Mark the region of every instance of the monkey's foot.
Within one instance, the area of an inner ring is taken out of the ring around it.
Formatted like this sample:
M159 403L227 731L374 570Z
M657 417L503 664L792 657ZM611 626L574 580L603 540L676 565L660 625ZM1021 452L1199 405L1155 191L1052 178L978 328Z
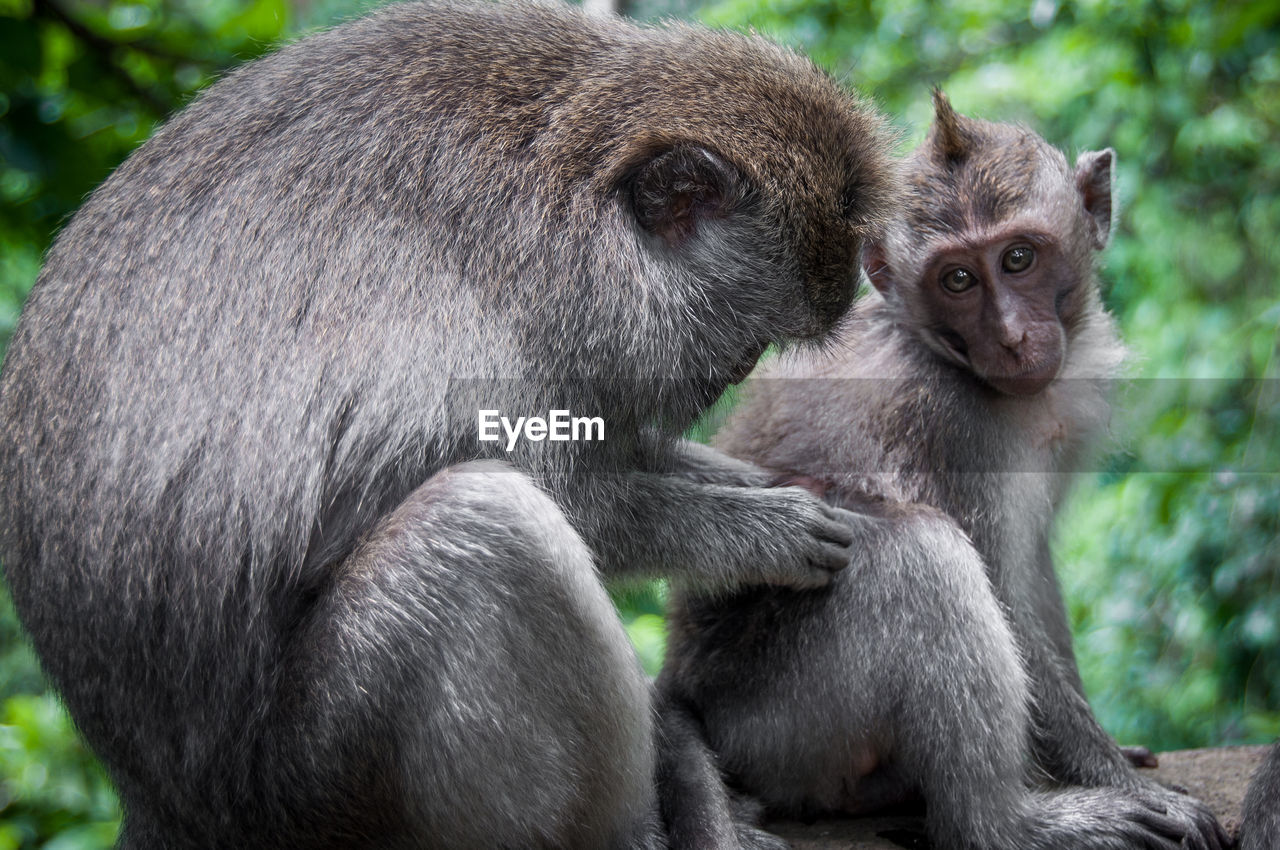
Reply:
M1030 835L1013 845L1023 850L1126 850L1133 848L1148 850L1225 850L1232 845L1211 814L1205 809L1208 823L1198 816L1171 806L1167 790L1162 795L1148 788L1134 789L1107 788L1073 789L1035 794L1037 810L1029 817Z
M1186 836L1182 846L1188 850L1222 850L1232 847L1233 843L1216 817L1204 803L1182 790L1171 790L1152 781L1144 782L1142 792L1150 795L1166 807L1169 816L1178 820L1183 826Z

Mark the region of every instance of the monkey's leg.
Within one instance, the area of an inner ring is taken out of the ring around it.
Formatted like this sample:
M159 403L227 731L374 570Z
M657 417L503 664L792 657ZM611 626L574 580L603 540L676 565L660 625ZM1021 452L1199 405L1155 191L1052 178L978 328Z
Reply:
M1134 760L1101 728L1083 692L1060 591L1047 542L1038 547L1037 562L1024 572L1026 585L996 589L1006 601L1037 696L1034 706L1033 745L1037 762L1057 781L1089 787L1135 789L1161 800L1171 814L1181 819L1188 829L1189 848L1228 846L1227 834L1207 806L1192 797L1168 790L1133 771ZM1017 579L1017 570L1006 570L1002 580L1013 584Z
M785 850L790 846L785 840L759 829L735 808L698 720L681 699L660 689L658 698L659 748L658 791L670 850Z
M1280 850L1280 743L1272 749L1268 758L1252 780L1245 799L1240 836L1240 850Z
M883 759L895 775L912 778L927 802L927 825L934 847L1015 850L1056 850L1060 848L1175 848L1182 831L1151 802L1128 795L1078 790L1039 794L1026 786L1026 763L1034 699L1012 628L988 580L985 563L969 541L949 519L924 510L888 517L878 543L867 542L875 576L860 576L862 565L841 586L843 602L856 604L857 612L846 610L844 620L867 619L867 628L854 627L843 656L862 672L854 678L885 701L876 706L881 727ZM877 585L866 599L854 596L865 584Z
M650 689L596 573L589 552L556 505L525 476L498 463L472 463L444 470L425 483L383 521L340 568L295 648L289 677L300 682L287 738L298 758L278 778L289 783L296 771L311 775L296 787L327 790L330 798L294 800L292 816L322 825L318 837L346 836L351 847L368 835L376 847L486 848L600 848L604 850L655 850L660 844L654 776Z
M983 561L955 523L937 512L903 506L886 508L882 517L855 515L856 565L827 588L806 593L754 589L728 598L677 596L662 689L686 697L702 719L708 742L733 781L780 813L863 808L879 771L910 780L927 800L929 830L937 847L1012 850L1074 848L1175 847L1181 826L1144 799L1106 789L1037 794L1026 787L1030 691L1011 629L989 583Z

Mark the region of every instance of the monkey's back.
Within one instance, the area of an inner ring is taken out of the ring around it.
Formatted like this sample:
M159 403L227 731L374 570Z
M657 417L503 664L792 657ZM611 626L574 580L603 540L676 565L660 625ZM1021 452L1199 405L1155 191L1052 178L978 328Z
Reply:
M91 683L119 677L121 689L162 687L192 711L225 709L191 673L192 657L217 656L225 643L243 643L238 651L275 653L269 624L314 589L323 560L339 557L390 501L457 454L441 408L449 375L494 378L495 363L519 363L517 327L484 319L507 308L501 280L468 273L491 243L516 252L520 221L539 200L536 179L521 177L519 144L483 122L538 126L518 101L561 96L547 87L593 35L569 14L518 6L520 20L554 48L523 51L526 83L465 82L466 74L509 55L520 39L504 26L497 7L410 4L297 44L230 74L162 128L99 188L56 239L8 350L0 390L5 427L0 462L6 482L4 563L20 612L50 673L74 705ZM486 180L506 195L486 204L469 203L473 180ZM111 709L102 704L77 716L81 723ZM139 637L151 634L156 644L139 657Z
M560 381L540 394L552 398L570 382L562 344L532 338L545 326L612 362L584 366L610 378L633 364L618 361L613 327L633 324L649 267L612 186L642 156L677 141L739 136L768 168L787 159L777 133L798 132L814 108L831 104L831 83L807 63L767 43L680 27L646 30L549 5L407 3L291 46L228 75L162 128L97 190L59 236L24 310L5 363L0 404L10 428L0 447L8 498L10 569L22 574L37 535L31 524L75 519L75 540L58 540L69 561L105 563L133 550L127 574L167 559L133 549L165 536L167 546L196 547L210 564L241 564L244 550L210 551L228 539L271 545L296 562L338 478L354 491L380 488L376 477L408 462L414 479L459 456L440 420L448 378L522 382L530 372ZM684 352L657 317L634 361L671 361ZM796 94L789 104L768 103L769 87L782 82ZM277 553L254 551L248 561L269 564ZM761 184L774 176L747 160ZM259 505L290 506L263 516Z
M736 163L766 194L785 182L800 206L829 202L804 188L820 185L787 150L788 135L844 150L857 127L837 89L811 65L764 42L676 27L648 31L552 6L410 3L301 42L231 73L161 129L99 188L60 234L29 299L0 374L2 559L17 607L51 678L126 795L184 781L192 794L231 786L253 771L255 730L287 687L278 666L291 637L360 535L434 471L483 453L475 442L475 410L454 405L459 379L492 386L509 409L539 411L573 402L582 378L636 369L639 379L703 369L702 342L670 319L715 306L642 248L616 186L638 161L676 143L738 144ZM781 209L804 264L826 255L799 223L810 210Z

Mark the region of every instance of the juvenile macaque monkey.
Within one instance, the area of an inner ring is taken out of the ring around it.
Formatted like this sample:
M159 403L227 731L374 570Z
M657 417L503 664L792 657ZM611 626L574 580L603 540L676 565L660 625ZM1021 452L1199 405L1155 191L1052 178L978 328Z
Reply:
M1108 385L1125 353L1102 303L1093 263L1110 236L1113 151L1083 153L1072 170L1063 155L1027 129L960 117L939 92L929 138L907 161L907 199L901 214L867 249L867 273L879 294L855 307L837 352L785 355L755 378L717 442L727 452L826 493L832 502L859 512L853 566L823 590L747 589L726 597L683 588L674 594L667 664L660 679L666 734L678 754L663 766L664 808L676 847L772 846L778 842L744 823L731 830L731 801L717 774L776 813L863 812L919 794L927 804L927 829L938 850L1061 850L1065 848L1222 848L1227 838L1203 804L1143 779L1097 723L1083 695L1049 547L1050 528L1068 477L1108 419Z
M1252 779L1246 797L1240 834L1239 850L1280 850L1280 744L1276 744L1263 765Z
M745 582L818 587L849 560L852 516L798 490L768 489L769 475L705 449L682 446L675 437L773 342L821 339L851 303L860 247L898 185L882 119L806 61L763 40L676 26L643 28L549 4L406 3L293 45L227 76L166 125L97 190L58 238L23 313L0 379L0 552L16 604L46 671L121 793L123 848L659 848L651 694L597 574L651 574L677 565L695 586ZM605 420L605 441L502 443L478 440L478 408L526 416L563 408Z

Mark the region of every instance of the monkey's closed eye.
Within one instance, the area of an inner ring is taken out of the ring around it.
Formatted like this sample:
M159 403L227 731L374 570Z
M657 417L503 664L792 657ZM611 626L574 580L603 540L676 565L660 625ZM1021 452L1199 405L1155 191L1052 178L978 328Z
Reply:
M1001 262L1003 270L1012 273L1018 273L1026 270L1033 264L1035 257L1035 252L1032 247L1025 245L1019 245L1011 248L1003 254Z
M941 285L949 291L957 293L968 290L976 284L977 278L970 270L960 267L947 272L941 279Z

